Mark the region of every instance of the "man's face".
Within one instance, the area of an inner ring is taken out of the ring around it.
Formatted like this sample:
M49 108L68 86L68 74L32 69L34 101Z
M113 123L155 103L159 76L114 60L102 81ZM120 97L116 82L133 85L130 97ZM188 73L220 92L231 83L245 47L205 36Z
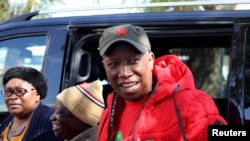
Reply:
M140 53L139 51L129 44L125 43L121 43L113 45L108 51L107 51L103 57L103 61L104 67L106 71L107 77L115 91L116 91L125 99L129 101L135 101L139 100L143 98L151 91L152 87L152 73L154 61L154 55L152 52Z
M55 110L53 114L51 115L50 119L53 126L53 130L55 135L58 137L64 138L65 139L70 140L74 137L80 133L84 131L83 125L84 125L81 121L71 114L69 110L65 107L63 105L60 101L57 100L55 106Z

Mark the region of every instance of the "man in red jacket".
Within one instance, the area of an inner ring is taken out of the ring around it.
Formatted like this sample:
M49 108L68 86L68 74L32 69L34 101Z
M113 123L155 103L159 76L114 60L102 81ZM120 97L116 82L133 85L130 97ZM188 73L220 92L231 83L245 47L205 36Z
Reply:
M98 128L98 141L147 141L151 140L158 141L181 141L185 140L192 141L204 141L208 140L208 125L221 124L228 124L220 115L214 102L210 96L204 92L195 88L193 76L190 70L177 56L171 55L163 56L155 60L148 37L144 30L140 27L127 24L112 27L105 29L99 42L100 53L103 58L104 67L109 81L114 90L107 98L107 107L102 114Z

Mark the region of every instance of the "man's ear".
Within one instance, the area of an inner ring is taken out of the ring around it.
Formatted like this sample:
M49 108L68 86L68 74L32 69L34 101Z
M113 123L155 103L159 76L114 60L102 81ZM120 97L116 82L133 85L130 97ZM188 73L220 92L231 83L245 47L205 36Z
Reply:
M154 63L155 57L153 52L150 52L149 55L149 57L150 67L152 71L154 67Z
M150 55L154 62L155 57L153 52L150 52Z
M102 59L102 66L105 67L104 62Z

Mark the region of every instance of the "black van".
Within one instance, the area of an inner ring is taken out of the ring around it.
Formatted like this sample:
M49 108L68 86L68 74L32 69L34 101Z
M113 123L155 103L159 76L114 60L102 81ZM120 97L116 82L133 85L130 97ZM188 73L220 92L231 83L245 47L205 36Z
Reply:
M164 12L144 12L79 16L57 17L31 19L36 16L40 15L39 11L21 15L8 20L0 24L0 77L10 67L16 65L32 66L44 73L48 80L49 89L48 95L42 102L51 106L55 103L55 97L61 90L70 86L75 85L84 81L91 81L97 78L101 79L104 86L104 97L112 90L109 84L102 66L101 59L97 48L99 39L103 29L111 26L128 23L135 25L142 26L149 36L153 51L157 57L167 54L174 54L180 57L191 69L195 77L196 87L208 92L215 101L222 116L227 120L229 124L249 124L250 120L250 10L211 10L207 11L184 11L178 12L174 11ZM6 115L7 111L2 97L0 99L0 106L1 120ZM3 85L0 84L1 90Z

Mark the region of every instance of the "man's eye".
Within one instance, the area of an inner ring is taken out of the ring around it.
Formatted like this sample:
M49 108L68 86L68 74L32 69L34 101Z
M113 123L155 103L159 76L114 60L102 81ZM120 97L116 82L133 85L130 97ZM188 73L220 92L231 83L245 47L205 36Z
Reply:
M114 62L108 63L107 67L108 66L109 67L114 67L119 63Z
M131 59L130 62L132 63L136 63L139 59L133 58L135 59Z

